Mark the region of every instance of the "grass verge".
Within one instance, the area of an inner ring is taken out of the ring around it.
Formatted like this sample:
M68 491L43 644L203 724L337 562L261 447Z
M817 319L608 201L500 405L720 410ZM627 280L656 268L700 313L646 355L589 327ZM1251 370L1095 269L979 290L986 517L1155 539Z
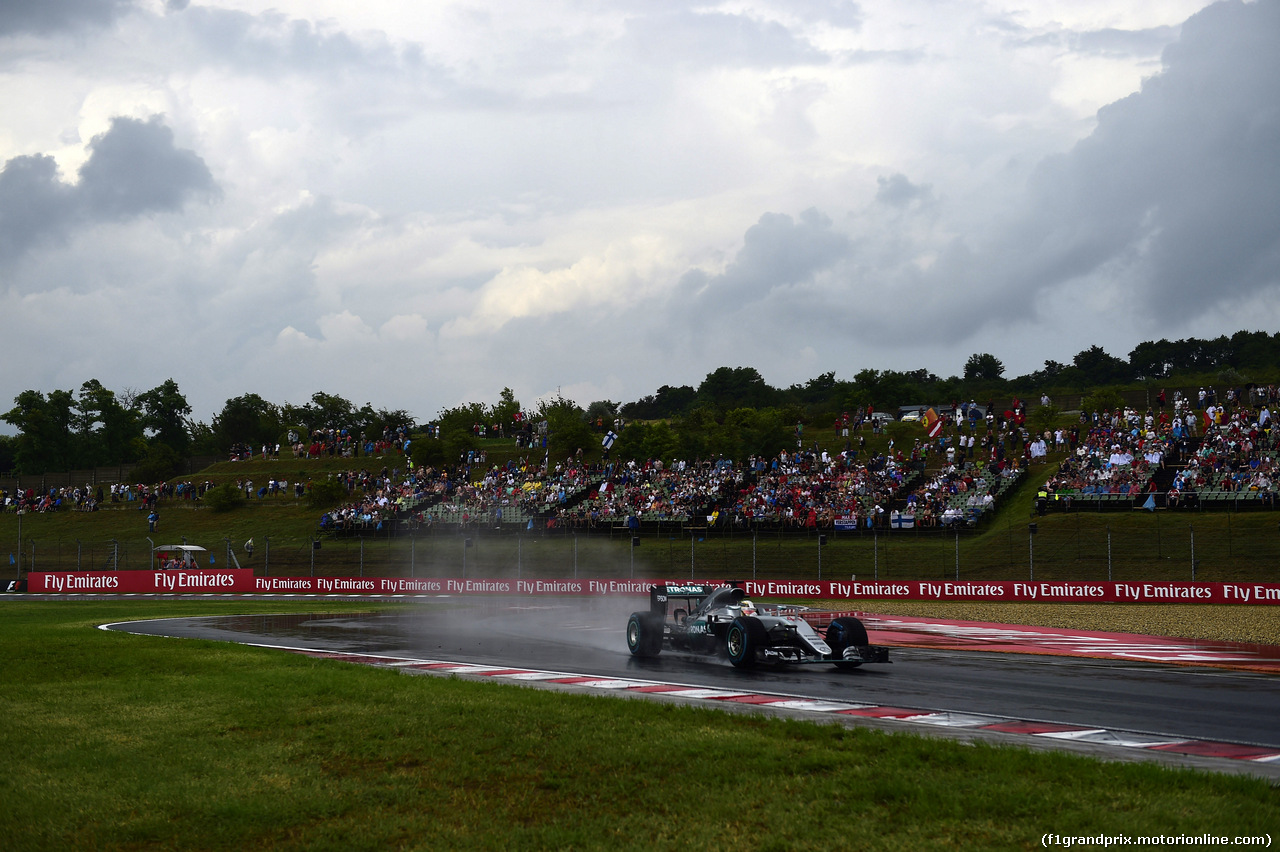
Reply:
M51 849L699 848L1024 849L1039 846L1042 834L1259 834L1274 830L1278 793L1262 781L921 738L611 698L557 694L502 685L420 677L227 644L133 636L92 629L100 623L126 619L255 611L316 611L324 606L238 601L232 604L129 601L116 603L3 602L0 606L0 709L6 720L0 734L0 840L6 850Z

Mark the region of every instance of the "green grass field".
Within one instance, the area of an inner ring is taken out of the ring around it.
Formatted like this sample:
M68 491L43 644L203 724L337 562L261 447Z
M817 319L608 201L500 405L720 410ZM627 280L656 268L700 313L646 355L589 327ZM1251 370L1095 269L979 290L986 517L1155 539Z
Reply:
M1275 831L1280 792L1261 781L909 736L620 699L545 692L505 685L422 677L228 644L134 636L93 629L100 623L129 619L242 612L320 611L322 605L272 602L0 602L0 762L0 846L7 850L90 849L864 849L1038 849L1042 835L1258 835Z

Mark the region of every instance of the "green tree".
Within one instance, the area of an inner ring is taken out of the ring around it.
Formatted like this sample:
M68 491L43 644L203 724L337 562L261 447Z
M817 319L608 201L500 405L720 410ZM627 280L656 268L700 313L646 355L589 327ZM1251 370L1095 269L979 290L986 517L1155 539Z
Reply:
M599 438L592 434L585 418L585 412L574 402L558 396L553 399L540 401L537 416L538 420L544 420L548 426L548 450L567 455L574 454L579 449L590 452L599 442Z
M486 422L487 416L487 409L482 403L475 402L448 409L441 409L436 420L442 431L452 428L464 428L470 432L474 424Z
M1129 354L1129 365L1134 376L1144 379L1158 379L1170 376L1179 360L1178 351L1182 343L1172 343L1165 338L1155 342L1147 341L1138 344Z
M3 415L4 420L17 428L15 459L15 468L22 473L35 473L69 470L74 462L73 432L75 401L71 391L55 390L47 394L33 390L25 390L15 398L15 406Z
M622 432L614 448L614 452L620 457L642 460L656 459L668 462L676 457L678 442L677 436L670 425L664 421L649 423L641 421L630 421Z
M745 367L732 368L720 367L707 375L697 390L697 399L700 404L708 404L723 410L739 406L760 407L772 405L779 401L781 393L767 384L755 368Z
M602 400L590 403L587 408L585 416L589 426L593 428L598 420L602 422L602 426L606 430L612 429L619 409L619 404L608 400Z
M16 468L17 456L17 443L14 436L4 435L0 435L0 472L8 472L12 471Z
M1073 364L1080 372L1085 385L1094 386L1121 383L1131 380L1133 374L1129 363L1107 353L1100 347L1095 345L1078 353L1073 360Z
M356 412L354 421L351 425L355 430L358 437L361 433L372 439L380 438L386 428L394 429L411 424L413 419L411 414L404 410L390 410L383 408L375 408L368 402Z
M687 411L697 398L697 392L690 385L675 387L662 385L655 394L644 396L640 400L623 405L620 412L627 420L652 420L667 419L681 415Z
M226 452L235 444L242 443L254 448L263 444L273 444L280 440L285 429L280 408L256 394L250 393L227 400L221 412L214 417L212 427L215 441L220 452Z
M355 407L350 401L340 396L327 394L323 392L317 392L312 395L310 403L302 407L302 420L311 430L322 429L341 429L355 426Z
M142 420L144 427L152 431L155 441L167 445L182 457L188 452L190 441L187 419L191 412L191 407L173 379L168 379L160 385L139 395L137 400L143 412Z
M134 441L144 435L140 413L136 408L124 406L114 392L106 388L96 378L82 383L75 406L74 422L79 445L77 455L79 464L85 466L109 465L135 461Z
M964 379L968 382L976 381L987 382L997 381L1002 378L1005 368L1002 362L996 356L986 353L975 353L969 357L964 366Z
M516 414L521 410L520 402L515 399L513 391L509 387L504 387L501 392L499 402L493 406L490 412L490 417L493 422L505 425L513 422Z
M146 483L156 483L168 480L181 470L181 459L175 450L167 444L155 443L150 446L146 456L133 470L131 474L132 478L139 482Z

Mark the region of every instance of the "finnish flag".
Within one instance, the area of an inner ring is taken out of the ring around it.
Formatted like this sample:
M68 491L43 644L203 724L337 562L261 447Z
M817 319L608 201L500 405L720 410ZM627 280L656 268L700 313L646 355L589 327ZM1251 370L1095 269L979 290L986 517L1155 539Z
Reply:
M607 432L602 441L603 448L607 450L611 448L618 436L611 430Z

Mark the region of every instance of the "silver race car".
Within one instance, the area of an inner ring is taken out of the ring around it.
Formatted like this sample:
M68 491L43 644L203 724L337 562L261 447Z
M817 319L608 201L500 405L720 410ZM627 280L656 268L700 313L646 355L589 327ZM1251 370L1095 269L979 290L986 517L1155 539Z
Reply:
M832 664L841 669L853 669L865 663L888 663L888 648L870 645L864 625L853 616L825 614L796 606L754 606L740 585L680 584L656 584L650 591L650 611L630 614L626 634L629 651L637 657L655 657L665 650L711 656L724 654L735 667L749 668L759 664ZM825 636L817 628L825 626Z

